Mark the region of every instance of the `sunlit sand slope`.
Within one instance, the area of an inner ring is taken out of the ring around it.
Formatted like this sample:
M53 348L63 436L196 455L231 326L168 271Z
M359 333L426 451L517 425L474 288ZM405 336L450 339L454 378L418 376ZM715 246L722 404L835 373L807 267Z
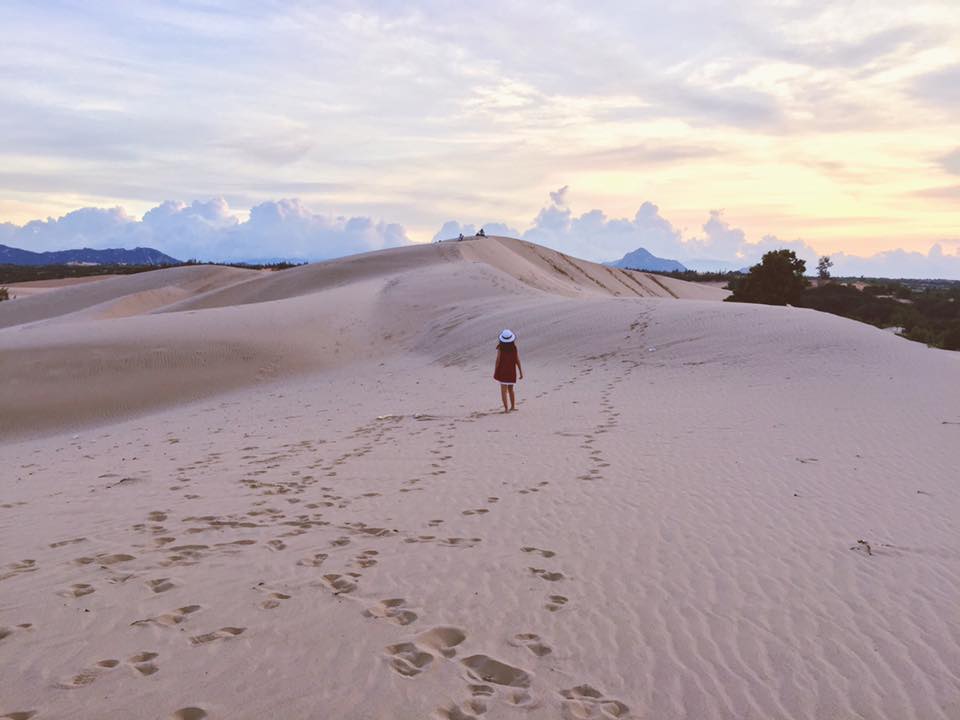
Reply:
M560 297L679 296L686 290L697 297L705 288L681 282L674 291L659 279L609 269L516 240L488 238L482 241L417 246L365 254L273 273L204 266L166 269L71 287L0 305L0 367L5 381L0 396L8 412L0 416L0 433L9 436L90 420L98 421L287 375L315 371L355 360L357 351L371 357L406 352L406 341L418 337L426 320L456 304L469 301L478 313L480 300L513 303L521 298L538 302ZM724 292L706 288L720 298Z

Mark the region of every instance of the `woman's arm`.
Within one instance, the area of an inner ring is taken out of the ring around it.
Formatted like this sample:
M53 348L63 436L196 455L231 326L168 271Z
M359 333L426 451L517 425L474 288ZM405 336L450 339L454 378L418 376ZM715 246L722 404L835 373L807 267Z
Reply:
M516 364L519 371L519 379L523 379L523 372L519 357L519 353L517 353L516 358Z

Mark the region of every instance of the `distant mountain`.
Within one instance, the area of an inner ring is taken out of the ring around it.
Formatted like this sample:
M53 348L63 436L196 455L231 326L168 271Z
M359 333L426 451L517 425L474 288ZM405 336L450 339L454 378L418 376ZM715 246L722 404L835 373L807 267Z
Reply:
M687 269L684 265L675 260L656 257L644 248L639 248L626 254L620 260L604 263L608 266L627 269L668 272L675 271L683 272Z
M181 261L152 248L116 249L95 250L89 248L43 252L39 253L6 246L0 244L0 264L25 265L33 266L63 264L130 265L173 265L182 264Z

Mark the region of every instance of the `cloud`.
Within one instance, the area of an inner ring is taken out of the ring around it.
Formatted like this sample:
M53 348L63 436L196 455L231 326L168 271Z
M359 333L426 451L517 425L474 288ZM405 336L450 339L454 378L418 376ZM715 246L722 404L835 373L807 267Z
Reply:
M104 247L100 243L105 238L121 237L135 220L121 208L98 208L88 207L73 211L57 219L37 220L31 221L16 230L11 239L15 246L30 250L65 249L67 247ZM65 247L60 244L63 238L70 238L71 245Z
M565 207L567 203L567 194L570 186L566 185L556 191L549 193L551 201L555 206Z
M799 239L791 240L783 240L774 235L764 235L758 243L745 243L737 250L746 261L745 266L753 265L760 261L765 253L775 250L785 249L793 250L797 257L805 261L807 270L810 271L816 267L820 254L804 241Z
M933 137L950 137L952 114L931 117L923 92L955 97L957 85L945 67L930 75L931 62L952 62L959 32L951 0L935 0L907 17L899 0L854 3L747 0L740 2L537 3L496 0L491 4L445 3L433 0L306 3L209 0L160 3L49 3L12 0L3 4L4 42L0 44L0 193L17 222L53 214L78 204L136 209L138 215L158 198L223 196L242 208L287 195L359 216L400 217L412 228L437 227L444 219L497 210L512 222L540 196L545 178L563 178L597 192L656 184L660 205L709 207L721 200L732 214L741 198L772 206L781 202L780 184L768 180L792 170L791 187L801 197L823 188L797 161L809 153L856 168L860 176L834 174L829 190L883 213L907 170L918 187L936 186L940 167L927 166L927 177L915 172L918 160L929 162ZM909 196L922 232L927 202ZM464 42L471 28L484 28L483 38ZM713 192L717 181L727 186L722 197ZM776 173L757 166L777 163Z
M433 242L458 238L461 233L466 237L474 236L482 226L486 235L493 236L518 237L521 232L503 223L491 223L481 226L477 226L473 224L462 224L456 221L447 221L433 237Z
M804 64L816 68L861 68L869 66L886 57L897 54L901 50L912 51L918 46L934 44L940 35L935 28L918 25L908 25L901 27L892 27L852 40L834 39L828 42L820 40L796 45L787 45L772 51L783 59Z
M859 257L838 253L831 255L834 265L831 273L836 276L892 277L897 278L932 278L960 280L960 254L944 254L942 243L935 243L926 254L900 249L878 253L869 257Z
M746 243L746 237L744 231L738 228L733 228L725 221L721 210L711 210L709 220L703 225L704 238L692 238L684 243L688 255L694 257L721 258L732 258L738 255L741 247Z
M955 64L920 76L913 81L912 91L915 96L924 100L931 104L939 105L949 110L960 108L960 64Z
M21 227L8 223L0 225L0 238L4 244L35 251L88 247L98 248L146 246L155 248L180 259L196 258L213 261L282 258L320 260L410 243L402 225L374 220L368 217L329 216L312 212L296 199L263 202L251 208L248 219L241 221L222 198L190 203L167 201L151 209L139 221L120 208L82 208L55 219L32 221Z
M927 188L913 192L915 196L927 198L951 200L951 201L960 200L960 185L955 185L951 186L944 186Z
M681 144L655 140L647 143L579 153L573 157L586 163L591 167L630 168L650 166L667 165L688 160L695 160L716 157L722 154L721 149L695 144Z
M933 245L927 254L899 249L867 257L819 251L802 239L784 240L770 233L751 243L744 230L731 225L721 210L711 210L700 234L685 238L682 232L661 215L658 206L648 201L643 202L633 218L608 218L602 210L593 209L576 217L569 206L569 185L549 194L550 203L538 212L530 227L520 233L497 223L485 224L488 234L517 237L594 261L611 261L641 247L659 257L678 260L694 270L737 270L757 263L767 251L789 249L806 262L808 272L814 272L819 256L829 253L835 264L834 275L889 277L916 277L960 279L960 253L948 254L943 251L943 245L955 244L960 252L960 240L944 240ZM434 239L454 238L461 230L466 235L473 234L474 226L448 221ZM506 232L493 231L502 227Z
M939 159L940 165L949 173L956 175L960 175L960 147L956 148L956 149Z

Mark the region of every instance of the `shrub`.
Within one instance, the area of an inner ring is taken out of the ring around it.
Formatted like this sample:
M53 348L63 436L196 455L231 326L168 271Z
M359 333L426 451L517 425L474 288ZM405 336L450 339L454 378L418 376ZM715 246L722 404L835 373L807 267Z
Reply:
M733 294L726 300L736 302L760 303L775 305L797 304L808 282L804 276L806 266L804 260L797 258L793 250L783 249L766 253L759 264L752 266L746 276L730 283Z
M10 299L9 290L5 287L0 287L0 301L5 301Z
M960 323L956 323L944 333L942 343L942 348L949 350L960 350Z

